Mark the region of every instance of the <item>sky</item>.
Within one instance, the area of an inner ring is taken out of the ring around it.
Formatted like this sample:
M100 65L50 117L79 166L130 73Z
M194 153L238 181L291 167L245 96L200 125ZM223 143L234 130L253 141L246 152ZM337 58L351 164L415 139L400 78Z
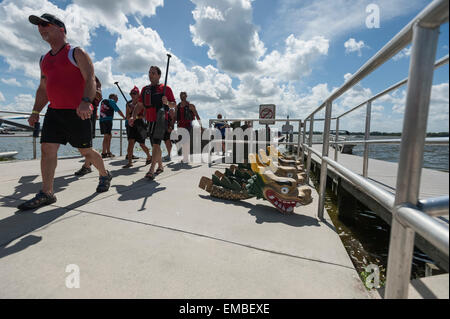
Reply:
M42 40L35 25L28 22L28 15L50 13L60 17L66 23L68 43L81 47L90 55L105 96L115 92L119 97L119 108L125 110L125 101L113 82L117 81L126 94L136 85L141 88L149 83L148 70L151 65L158 65L162 71L161 83L166 71L167 53L171 54L168 82L178 102L180 91L187 91L189 101L195 105L204 125L220 113L226 118L258 118L259 104L276 104L276 118L304 119L319 106L338 88L431 2L421 0L156 0L2 0L0 4L0 110L31 112L40 74L38 59L49 50L48 44ZM408 76L411 46L407 45L403 50L356 85L333 103L333 116L337 116ZM371 131L401 132L406 95L406 86L375 101L372 106ZM445 65L434 72L427 132L449 132L449 67ZM364 132L365 106L341 119L340 129L356 132ZM441 26L436 59L446 56L449 50L449 28L447 23Z

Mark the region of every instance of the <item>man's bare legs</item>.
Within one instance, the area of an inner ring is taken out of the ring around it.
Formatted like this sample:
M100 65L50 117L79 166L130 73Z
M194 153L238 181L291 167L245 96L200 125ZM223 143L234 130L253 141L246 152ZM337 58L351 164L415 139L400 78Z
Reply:
M162 160L161 155L162 153L160 145L156 144L153 144L152 147L152 163L148 172L153 174L155 169L156 164L158 164L158 168L162 170L163 168Z
M57 165L57 154L60 144L52 143L42 143L41 146L41 163L40 161L41 166L42 184L42 191L47 194L52 195L54 194L53 186L54 182L54 176Z
M78 149L81 154L81 155L85 157L87 162L89 162L93 164L99 172L100 177L101 176L107 176L108 174L105 168L103 160L101 156L97 151L92 148L80 148Z
M150 161L152 157L151 158L150 149L147 147L146 147L145 143L141 143L140 146L145 153L147 157L147 161Z
M102 154L107 154L111 153L110 148L112 136L111 134L104 134L104 137L102 145Z

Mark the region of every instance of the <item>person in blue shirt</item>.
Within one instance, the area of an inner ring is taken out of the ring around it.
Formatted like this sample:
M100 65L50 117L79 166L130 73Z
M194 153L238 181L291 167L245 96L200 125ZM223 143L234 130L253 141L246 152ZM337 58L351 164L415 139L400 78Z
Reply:
M114 112L118 112L123 119L127 119L117 105L118 98L116 94L110 94L108 99L102 100L100 110L100 115L99 119L100 125L100 132L104 135L102 151L102 158L110 157L114 157L110 150L111 141L112 137L111 133L113 124Z
M225 129L228 128L229 128L229 126L226 122L222 120L222 115L218 113L217 118L218 120L215 121L214 126L216 129L220 130L222 137L222 154L225 155L225 141L224 143L225 135Z

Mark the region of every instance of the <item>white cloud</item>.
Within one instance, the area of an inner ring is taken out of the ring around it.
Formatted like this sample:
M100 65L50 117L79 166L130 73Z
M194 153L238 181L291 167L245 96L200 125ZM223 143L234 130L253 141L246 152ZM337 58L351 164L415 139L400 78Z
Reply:
M1 82L2 82L8 85L13 86L21 87L22 86L21 83L18 82L16 78L3 79L2 77Z
M1 91L0 92L0 102L4 102L5 100L5 98Z
M361 56L362 54L361 50L367 47L362 40L357 42L354 38L349 38L344 44L346 54L347 53L358 52L358 56Z
M147 71L151 65L158 65L162 70L162 65L166 66L166 60L165 60L167 51L158 33L150 28L141 27L127 29L121 32L116 42L115 52L120 56L116 60L118 70L129 72L143 72ZM171 61L173 67L173 58Z
M41 55L46 53L49 49L48 45L41 38L36 27L29 22L28 18L30 14L40 15L46 12L54 14L62 19L66 24L68 42L78 46L88 47L96 28L102 25L112 33L118 33L126 29L128 21L127 15L136 15L140 17L154 15L157 7L163 5L163 0L131 0L127 1L117 0L103 0L99 1L83 0L76 0L67 6L65 10L59 8L48 0L5 0L0 3L0 50L0 54L9 65L11 70L19 70L24 71L25 75L35 79L39 79L39 71L38 62Z
M193 36L193 43L198 46L207 45L209 48L208 53L208 57L217 61L220 69L237 74L254 71L257 69L256 61L265 53L264 45L259 38L256 27L252 22L252 13L251 2L248 0L226 0L218 1L196 0L191 0L196 6L193 15L196 24L190 26L190 30Z
M27 112L31 112L32 108L34 104L34 98L32 95L28 94L20 94L14 97L14 102L4 106L3 109L7 111ZM1 100L1 95L0 97L0 102Z
M280 53L279 51L275 50L266 56L262 61L258 62L259 68L258 73L262 74L262 76L275 78L279 81L283 82L300 80L301 78L310 74L312 70L311 67L311 63L320 56L328 55L329 41L322 37L315 37L307 41L296 38L291 34L285 41L285 53Z
M437 132L448 132L449 128L449 82L433 85L432 88L430 102L430 106L428 126L428 131Z
M411 51L412 47L411 46L403 49L393 57L394 62L395 61L399 60L403 58L409 57L411 55Z

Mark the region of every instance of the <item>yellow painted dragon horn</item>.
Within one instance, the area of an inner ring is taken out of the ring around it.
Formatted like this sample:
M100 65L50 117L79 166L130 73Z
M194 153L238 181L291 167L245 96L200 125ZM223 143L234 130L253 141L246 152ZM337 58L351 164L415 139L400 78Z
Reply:
M251 166L252 171L259 174L263 174L265 170L264 166L258 164L257 155L252 153L248 155L248 159Z

